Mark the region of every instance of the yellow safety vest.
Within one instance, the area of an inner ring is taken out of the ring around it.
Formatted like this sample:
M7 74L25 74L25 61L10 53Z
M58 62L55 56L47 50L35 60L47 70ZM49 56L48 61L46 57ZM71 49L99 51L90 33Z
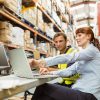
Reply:
M64 83L63 82L67 85L69 85L73 83L79 78L79 74L75 74L75 75L65 78L62 78L62 82L60 83ZM58 64L58 68L61 69L65 69L69 66L66 64ZM68 48L70 49L65 53L68 54L69 54L73 52L76 52L76 50L72 48Z

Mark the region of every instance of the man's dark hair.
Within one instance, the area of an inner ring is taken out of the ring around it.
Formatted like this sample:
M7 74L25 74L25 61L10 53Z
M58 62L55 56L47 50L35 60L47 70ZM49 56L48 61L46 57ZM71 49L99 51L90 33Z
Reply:
M63 36L65 40L66 41L67 41L67 37L66 34L59 32L55 34L53 38L54 41L56 37Z

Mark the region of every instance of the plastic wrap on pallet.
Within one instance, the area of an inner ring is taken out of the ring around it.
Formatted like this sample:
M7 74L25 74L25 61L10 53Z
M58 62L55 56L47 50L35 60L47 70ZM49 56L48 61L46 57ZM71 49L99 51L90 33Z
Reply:
M35 25L37 24L37 8L35 6L34 8L30 8L26 10L23 12L22 13L24 19Z
M17 45L24 46L24 30L19 27L12 27L11 30L12 39L11 40L13 44Z
M64 3L61 2L61 0L57 0L57 5L60 9L62 13L65 13L65 8Z
M61 21L59 17L58 16L55 11L52 11L52 16L55 21L56 21L59 26L61 26Z
M41 4L44 8L45 6L45 8L51 15L52 7L51 8L52 3L51 0L41 0Z
M62 29L65 30L67 29L67 23L63 23L62 21Z
M53 29L48 28L46 32L48 37L53 38L54 34L55 36L55 31L54 33Z

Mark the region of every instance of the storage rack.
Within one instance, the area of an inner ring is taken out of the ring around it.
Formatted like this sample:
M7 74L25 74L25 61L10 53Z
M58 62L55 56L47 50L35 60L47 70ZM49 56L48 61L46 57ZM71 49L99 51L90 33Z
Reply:
M53 24L57 27L60 32L65 32L58 26L60 25L56 25L58 24L47 14L47 12L43 6L38 3L37 2L37 7L46 15ZM33 1L34 1L35 0L33 0Z
M13 11L10 12L10 9L5 7L4 8L4 4L3 7L0 8L0 15L1 15L5 17L9 20L15 23L20 26L25 28L26 29L27 29L32 32L36 40L37 40L38 36L40 40L42 40L46 41L50 43L54 43L50 37L49 39L47 35L46 37L45 35L38 32L38 30L37 30L33 27L32 27L23 21L23 20L24 19L19 16L15 14L12 14ZM45 16L52 22L50 23L54 23L53 24L59 31L60 32L64 32L64 30L62 30L62 29L52 17L45 8L46 7L44 7L40 4L36 1L38 0L31 0L32 3L36 6L37 6L38 9L44 14L45 14ZM19 47L21 46L16 46L12 44L7 44L6 43L6 47L8 45L8 47L17 48L15 47ZM25 50L34 51L28 48L25 48ZM26 2L28 1L24 0L22 1ZM67 21L66 19L66 23L67 25ZM45 54L44 52L43 54ZM63 16L64 18L64 15Z
M43 35L40 33L39 33L34 29L27 24L23 22L20 18L17 18L19 17L12 14L12 13L7 10L9 9L5 9L7 8L3 6L0 10L0 15L1 15L12 21L25 28L29 30L36 36L38 36L48 42L53 43L53 41L47 37ZM4 43L4 45L5 45L12 48L17 48L21 46L17 46L12 44L8 44ZM25 50L33 51L33 50L26 48ZM43 54L45 54L44 52ZM42 53L42 52L41 51L41 53Z

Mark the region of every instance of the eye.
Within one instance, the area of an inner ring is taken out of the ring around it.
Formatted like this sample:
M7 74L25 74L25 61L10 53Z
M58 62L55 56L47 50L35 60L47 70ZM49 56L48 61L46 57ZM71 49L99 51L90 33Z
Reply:
M77 36L81 37L81 34L80 34Z
M63 40L61 40L58 42L63 42Z
M77 34L76 38L77 37L81 37L83 35L81 34Z

